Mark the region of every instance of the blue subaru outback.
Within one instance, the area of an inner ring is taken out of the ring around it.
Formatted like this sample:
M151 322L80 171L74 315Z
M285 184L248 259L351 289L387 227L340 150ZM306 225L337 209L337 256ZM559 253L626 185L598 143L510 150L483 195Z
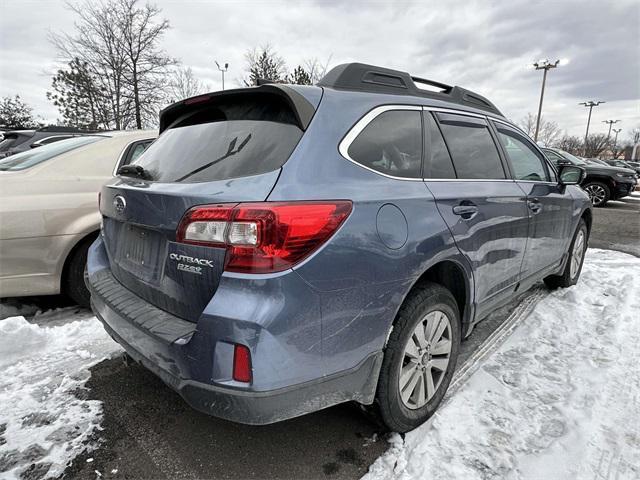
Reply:
M160 113L160 138L101 191L102 234L89 250L87 278L94 311L112 337L137 361L148 367L198 411L245 424L268 424L351 400L375 411L389 429L410 431L434 413L454 373L461 340L469 335L475 323L542 279L552 288L574 285L580 274L592 220L591 203L577 186L585 172L577 166L553 167L537 146L487 100L475 93L384 68L354 63L334 67L316 87L269 84L208 94L175 103Z

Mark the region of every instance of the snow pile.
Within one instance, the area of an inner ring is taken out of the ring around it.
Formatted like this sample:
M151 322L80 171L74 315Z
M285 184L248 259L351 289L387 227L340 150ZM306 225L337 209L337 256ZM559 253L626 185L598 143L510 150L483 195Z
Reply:
M0 478L18 478L27 468L32 475L56 476L62 473L67 463L84 448L83 444L99 425L101 414L101 404L97 401L79 399L75 394L84 384L90 375L88 368L121 349L109 336L95 317L52 327L45 327L29 323L22 317L11 317L0 321Z
M579 285L552 293L540 302L514 333L448 401L430 421L406 435L404 442L398 434L393 435L389 451L375 462L363 479L453 479L515 478L522 479L558 478L608 478L631 479L640 478L640 259L623 253L589 249Z

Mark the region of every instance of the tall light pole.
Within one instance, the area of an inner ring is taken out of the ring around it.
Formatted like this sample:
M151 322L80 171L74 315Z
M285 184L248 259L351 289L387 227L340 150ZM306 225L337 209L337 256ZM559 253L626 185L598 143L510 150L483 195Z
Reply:
M225 88L224 83L224 78L225 72L227 72L229 64L227 63L224 64L224 67L221 67L217 60L215 60L215 63L219 71L221 72L222 76L222 90L226 89Z
M614 134L615 132L614 143L613 152L612 152L614 156L614 160L617 156L617 142L618 134L623 130L620 128L616 128L618 129L613 129Z
M584 144L584 151L586 157L587 144L587 141L590 123L591 116L593 107L594 107L607 102L601 101L589 101L585 102L582 102L579 104L589 108L588 121L587 123Z
M609 140L611 132L612 126L614 124L620 122L620 120L604 120L603 123L605 123L609 124L609 129L607 137L607 140Z
M547 74L550 69L557 68L558 65L566 63L565 61L557 60L552 63L547 60L542 60L533 64L536 70L543 70L543 78L541 91L538 112L536 122L536 126L534 136L534 141L537 142L541 118L541 114L544 94L545 87Z

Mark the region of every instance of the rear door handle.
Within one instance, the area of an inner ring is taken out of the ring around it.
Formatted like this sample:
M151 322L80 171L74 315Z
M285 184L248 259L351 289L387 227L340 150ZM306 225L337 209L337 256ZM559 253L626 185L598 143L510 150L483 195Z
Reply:
M468 219L475 215L478 211L478 206L471 204L463 204L461 205L454 206L452 210L455 215L460 215L463 219Z

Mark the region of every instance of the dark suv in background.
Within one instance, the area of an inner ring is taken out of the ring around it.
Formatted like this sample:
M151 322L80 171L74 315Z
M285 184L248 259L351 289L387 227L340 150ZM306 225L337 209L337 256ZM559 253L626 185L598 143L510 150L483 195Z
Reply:
M347 64L332 69L317 86L269 85L210 93L173 104L160 114L160 137L101 192L102 233L89 252L87 270L93 310L109 332L133 358L152 370L196 409L236 422L255 424L275 422L343 402L356 401L377 412L389 429L409 431L433 414L444 395L455 370L461 340L487 315L543 279L551 288L574 285L580 274L592 220L590 199L577 185L585 171L573 165L554 168L535 144L488 100L473 92L371 65ZM418 83L440 90L436 92L420 89Z
M50 126L34 130L9 130L0 132L0 158L2 158L34 148L51 143L89 133L88 131L81 130L71 127Z
M558 167L565 165L572 165L579 166L585 169L586 175L581 184L582 188L586 191L594 206L598 207L602 207L610 200L617 200L629 195L635 188L637 181L637 175L635 171L626 168L622 168L604 165L600 165L594 162L588 162L569 153L559 149L551 148L542 148L548 159Z

